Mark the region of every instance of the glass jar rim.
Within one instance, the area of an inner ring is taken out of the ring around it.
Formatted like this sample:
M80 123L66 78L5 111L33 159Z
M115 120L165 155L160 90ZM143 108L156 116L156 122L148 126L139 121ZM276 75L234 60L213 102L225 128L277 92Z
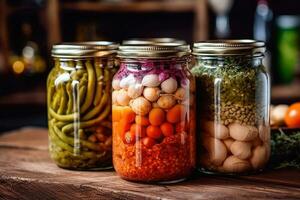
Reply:
M175 38L167 37L163 37L161 38L133 38L126 40L125 39L122 43L122 45L146 45L156 43L171 43L173 42L183 44L187 44L186 41Z
M78 58L97 57L101 57L106 56L112 54L116 54L119 44L114 42L106 41L88 41L86 42L82 42L62 43L54 45L53 45L51 53L52 53L52 57L65 58Z
M261 56L263 55L266 49L265 43L261 41L258 41L250 39L244 39L240 40L214 40L202 41L194 43L193 48L193 55L204 56L227 56L242 55Z
M165 58L178 57L182 57L188 55L190 55L191 52L190 45L180 43L176 42L152 42L154 43L146 44L130 44L120 45L117 56L121 58L143 58L148 59L146 58L158 59Z

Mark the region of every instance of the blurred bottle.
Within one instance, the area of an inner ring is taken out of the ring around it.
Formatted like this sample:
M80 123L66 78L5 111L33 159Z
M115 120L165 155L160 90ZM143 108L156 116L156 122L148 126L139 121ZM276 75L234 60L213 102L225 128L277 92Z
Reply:
M276 22L277 26L277 62L276 62L278 78L279 82L284 84L288 84L295 80L297 74L297 70L299 73L300 55L300 47L299 49L300 41L300 16L292 16L284 15L286 16L281 16L277 18Z
M230 34L231 30L230 31L229 15L228 17L229 12L231 9L234 2L233 0L210 0L208 1L212 9L216 15L215 34L217 38L228 38Z
M28 23L24 23L21 28L22 32L22 34L20 37L23 44L23 49L22 47L21 55L14 55L10 57L10 62L12 67L12 71L16 74L23 74L25 73L30 74L41 73L45 71L46 69L46 63L45 61L40 54L38 45L34 40L33 36L32 35L32 26Z
M270 37L271 21L273 17L273 13L268 4L268 0L258 0L254 19L254 39L257 40L263 41L265 42L267 47L267 51L265 53L265 57L263 61L265 66L267 67L268 72L270 72L271 60L271 52L268 50L270 46L269 41L270 41Z

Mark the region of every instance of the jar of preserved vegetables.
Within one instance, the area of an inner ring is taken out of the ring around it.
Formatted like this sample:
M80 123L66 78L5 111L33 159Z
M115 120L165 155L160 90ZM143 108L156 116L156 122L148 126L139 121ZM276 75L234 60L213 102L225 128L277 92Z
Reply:
M270 92L269 77L262 63L265 43L251 40L226 40L224 41L213 41L194 43L193 52L195 56L196 62L195 66L191 70L196 79L196 83L197 93L196 97L197 109L197 123L198 127L201 132L198 143L199 149L197 162L200 170L206 172L215 172L232 174L236 174L254 172L262 169L266 164L269 158L270 152L269 104L270 98Z
M195 84L191 74L187 67L190 56L190 49L188 45L183 45L175 43L153 43L149 45L121 45L117 56L120 57L120 69L115 75L112 83L113 91L112 95L113 111L112 117L113 125L113 158L114 168L121 177L127 180L146 182L176 182L186 178L192 173L195 167L195 115L194 94Z
M111 84L112 78L117 70L114 60L118 46L116 43L104 42L93 42L73 43L54 45L52 51L52 55L55 64L48 77L47 84L48 117L49 135L49 146L51 158L55 161L57 165L63 168L83 170L92 170L112 168L112 151L111 96Z

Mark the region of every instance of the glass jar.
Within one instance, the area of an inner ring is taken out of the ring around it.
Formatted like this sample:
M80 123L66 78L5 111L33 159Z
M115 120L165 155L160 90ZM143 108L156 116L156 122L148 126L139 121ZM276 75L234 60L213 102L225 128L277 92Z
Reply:
M198 141L198 168L204 172L215 172L231 174L244 174L261 170L266 164L269 158L270 152L270 138L269 115L270 91L269 77L262 63L265 47L264 43L251 40L228 40L226 41L212 41L196 43L194 45L193 53L195 56L196 64L191 70L196 79L196 85L197 91L196 95L197 113L197 124L201 134Z
M113 147L113 162L115 170L123 179L142 182L159 182L163 183L176 182L184 179L190 175L195 168L195 114L194 95L195 83L193 78L187 67L190 56L190 49L188 45L182 45L175 43L153 44L149 45L125 45L121 46L118 54L120 58L120 69L115 75L112 83L113 91L112 95Z
M114 60L118 46L116 43L104 42L97 42L73 43L54 45L52 51L52 56L54 60L54 66L48 77L47 85L48 118L49 136L49 148L51 157L59 167L70 169L87 170L94 170L112 168L112 139L111 106L111 83L113 76L117 70Z

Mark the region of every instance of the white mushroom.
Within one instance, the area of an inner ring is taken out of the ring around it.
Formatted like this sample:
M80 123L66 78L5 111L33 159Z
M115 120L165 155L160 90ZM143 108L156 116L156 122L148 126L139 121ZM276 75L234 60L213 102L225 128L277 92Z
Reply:
M160 107L164 109L169 109L175 105L176 103L176 102L175 98L171 95L165 95L161 96L158 100L157 103L159 106Z
M128 87L128 91L127 92L129 97L133 98L137 98L137 97L141 96L141 95L143 91L143 86L140 84L136 83L136 84L131 85Z
M169 78L161 83L161 87L162 91L164 91L166 93L172 93L176 91L177 87L177 82L174 78L170 77L172 78Z
M181 87L177 89L174 95L177 100L185 100L188 96L188 90Z
M203 121L201 124L201 128L208 133L213 137L220 139L225 139L229 137L229 131L227 127L214 121Z
M247 125L242 125L238 123L233 123L228 126L230 135L233 139L241 141L250 141L254 139L258 136L258 130L256 127Z
M156 101L159 98L160 94L160 89L157 87L146 87L143 92L144 97L148 100L152 102Z
M151 103L143 97L139 97L137 98L133 100L132 99L131 105L132 109L136 114L140 115L144 115L148 114L151 109Z
M263 167L268 160L268 153L267 149L265 145L261 145L263 146L258 146L254 149L252 153L252 157L250 159L251 164L254 169L258 169Z
M240 159L246 159L250 157L251 155L251 143L247 142L236 141L234 142L233 142L230 148L230 150L232 154Z
M251 167L250 163L246 160L239 159L238 157L234 156L230 156L224 161L223 166L223 168L224 172L231 173L238 173L245 172L251 169Z
M142 84L143 86L152 87L156 87L160 85L159 76L155 74L147 74L149 75L145 75L142 80Z

